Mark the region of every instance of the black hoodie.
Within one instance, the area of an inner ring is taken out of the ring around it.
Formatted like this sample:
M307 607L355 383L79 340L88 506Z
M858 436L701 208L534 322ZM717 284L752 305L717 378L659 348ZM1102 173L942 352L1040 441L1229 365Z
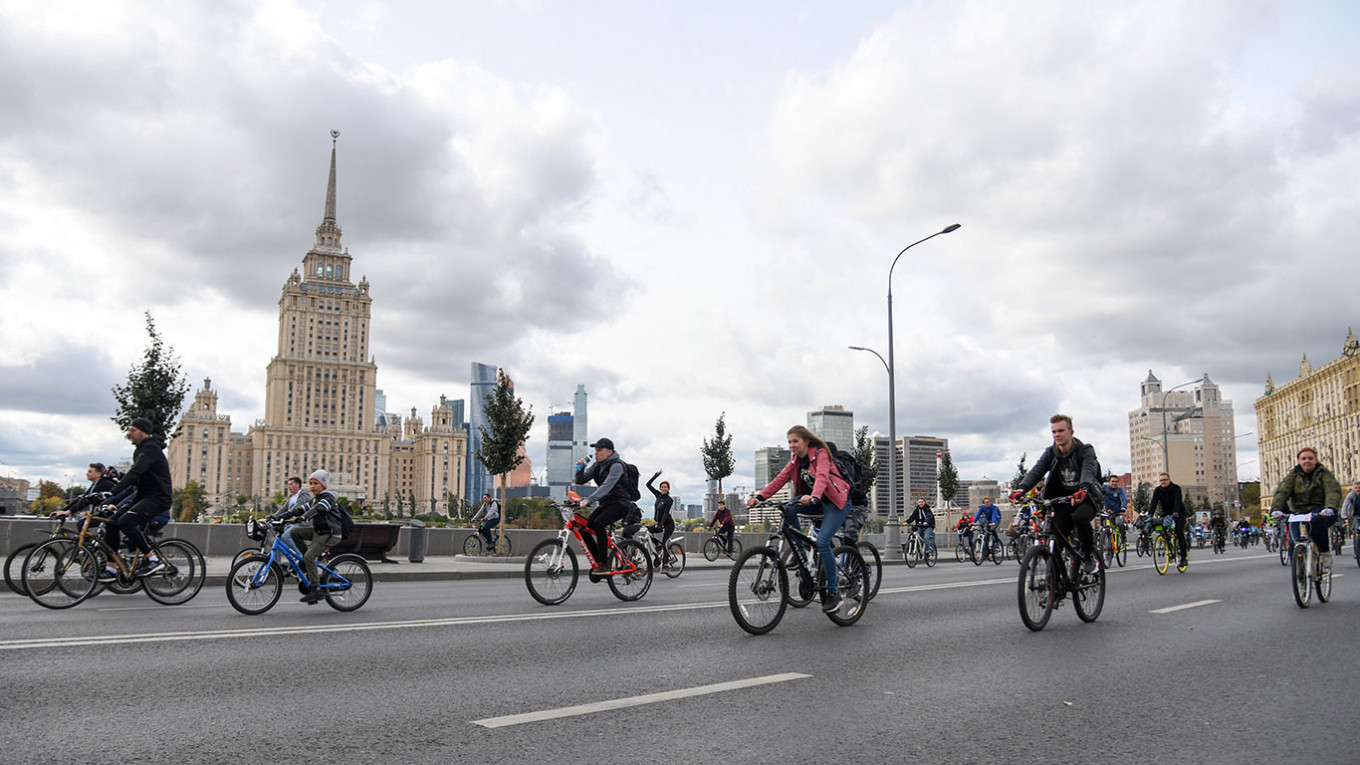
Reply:
M149 501L163 509L168 509L172 502L172 491L170 469L164 451L164 444L157 436L148 436L136 447L132 466L118 483L111 491L115 495L127 487L134 486L138 489L138 503Z

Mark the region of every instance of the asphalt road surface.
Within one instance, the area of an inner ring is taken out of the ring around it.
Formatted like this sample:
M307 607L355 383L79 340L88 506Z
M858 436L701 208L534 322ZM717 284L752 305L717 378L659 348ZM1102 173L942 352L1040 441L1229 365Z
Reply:
M725 570L690 570L676 580L659 578L642 601L626 604L584 579L565 605L544 608L530 598L521 579L378 584L368 605L351 615L300 604L291 593L266 615L246 618L231 609L221 588L208 588L186 606L160 607L142 595L102 595L67 611L48 611L10 592L0 595L0 763L227 763L304 760L343 763L712 763L736 758L751 763L987 762L992 763L1356 763L1351 685L1360 677L1360 571L1352 557L1339 558L1332 602L1302 610L1293 603L1286 569L1260 547L1219 556L1197 550L1188 573L1159 576L1143 558L1111 572L1105 609L1096 623L1082 624L1067 604L1042 632L1032 634L1018 619L1015 563L886 569L882 589L858 625L837 628L814 607L789 611L774 632L757 638L739 630L727 607Z

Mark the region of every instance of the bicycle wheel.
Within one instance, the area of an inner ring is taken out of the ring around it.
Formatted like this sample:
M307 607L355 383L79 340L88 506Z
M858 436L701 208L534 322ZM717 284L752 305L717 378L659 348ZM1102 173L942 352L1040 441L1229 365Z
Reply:
M1360 533L1358 533L1353 535L1353 549L1355 558L1358 566L1360 566Z
M1154 565L1159 575L1164 575L1167 571L1169 567L1169 554L1165 538L1158 536L1153 541L1152 550L1152 554Z
M1127 541L1125 536L1121 531L1116 531L1114 537L1114 555L1115 563L1120 567L1125 567L1127 563Z
M856 546L866 566L867 588L867 600L872 600L878 592L882 578L882 561L880 553L874 545L866 541L860 541Z
M178 539L169 539L153 546L166 568L141 580L147 595L154 601L163 605L176 605L184 603L195 597L201 589L206 575L206 565L201 553L189 542Z
M1308 608L1311 601L1311 589L1310 554L1306 543L1301 542L1294 545L1290 558L1291 562L1291 585L1295 601L1300 608Z
M47 608L62 609L73 607L87 598L94 592L100 564L92 551L86 547L78 547L68 539L52 539L38 544L26 557L21 572L21 584L35 602Z
M677 578L683 571L686 564L686 559L685 552L682 545L676 541L668 544L666 548L663 569L663 573L670 578Z
M1330 600L1332 584L1332 568L1330 564L1324 568L1319 558L1316 566L1319 570L1315 579L1314 587L1317 597L1319 603L1324 603ZM1335 560L1336 553L1333 553L1333 560Z
M479 533L475 532L465 538L463 546L463 554L469 556L479 556L485 551L486 547L485 540L481 537Z
M496 542L496 554L501 557L506 557L511 555L511 541L507 533L507 535L499 537Z
M970 546L969 550L970 558L975 566L981 566L984 561L985 548L984 543L980 538L975 538Z
M227 576L226 593L229 602L235 610L246 615L257 615L269 611L279 600L283 589L283 580L276 566L267 565L265 557L246 557L234 565Z
M1043 630L1049 620L1054 609L1055 593L1055 575L1052 556L1046 548L1036 546L1027 551L1021 566L1017 589L1018 603L1021 618L1026 627L1033 631Z
M319 578L327 603L337 611L347 612L354 611L363 606L369 598L373 589L373 578L368 564L361 556L352 554L343 554L318 567ZM326 588L327 585L341 584L338 578L348 581L349 585L333 588Z
M1170 554L1176 555L1176 568L1179 573L1185 573L1188 568L1189 558L1188 551L1177 551Z
M924 557L927 567L934 567L938 561L938 548L932 545L929 551Z
M1073 597L1073 603L1078 616L1082 621L1087 623L1094 622L1099 616L1103 608L1106 586L1106 567L1103 560L1097 560L1097 571L1089 574L1082 569Z
M1279 545L1279 555L1281 566L1289 566L1293 548L1293 545L1287 541L1288 537L1281 537Z
M786 590L786 596L789 604L795 608L802 608L811 603L817 592L817 588L812 569L808 569L806 573L800 569L798 564L794 559L794 553L791 549L787 549L783 552L782 561L788 583ZM811 561L815 560L816 552L808 552L808 562L815 566Z
M1004 562L1005 558L1004 546L997 540L993 540L988 546L990 556L994 565L1000 565Z
M575 589L580 574L575 552L560 539L550 539L539 543L525 560L525 581L532 598L545 605L557 605L567 600Z
M29 553L38 546L39 542L30 542L16 548L7 558L4 565L4 579L6 584L10 589L18 594L27 596L28 592L24 587L22 581L23 564Z
M844 545L832 550L838 563L836 575L841 602L836 609L827 613L828 618L839 626L850 626L859 620L872 596L870 592L870 582L871 576L866 562L856 547Z
M614 550L614 571L636 569L627 573L614 573L607 578L607 584L616 597L624 601L635 601L641 599L649 590L653 576L652 563L645 549L635 541L625 540Z
M773 549L768 547L756 547L742 555L733 566L729 576L728 591L729 607L734 618L741 628L752 635L766 634L780 622L789 602L789 585L787 573Z
M702 550L705 559L711 562L715 561L721 553L721 546L719 542L716 538L710 538L704 542Z
M908 541L902 545L904 561L909 568L913 568L917 565L919 551L922 545L915 535L908 536Z

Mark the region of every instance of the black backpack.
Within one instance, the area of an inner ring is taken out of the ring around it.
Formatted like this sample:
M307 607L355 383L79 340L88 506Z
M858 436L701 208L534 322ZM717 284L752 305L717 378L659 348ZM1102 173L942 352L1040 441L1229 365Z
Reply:
M835 468L842 478L847 482L852 506L864 506L868 504L867 489L868 477L866 472L850 453L838 450L834 444L828 442L827 446L831 453Z
M616 491L620 486L622 495L630 502L635 502L641 499L641 495L639 487L639 470L635 465L621 461L624 469L623 475L616 486Z

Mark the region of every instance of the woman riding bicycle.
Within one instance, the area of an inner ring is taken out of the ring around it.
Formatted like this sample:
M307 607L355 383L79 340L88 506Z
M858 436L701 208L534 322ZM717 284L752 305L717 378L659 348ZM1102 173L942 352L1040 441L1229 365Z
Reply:
M1283 479L1276 490L1272 502L1272 517L1278 520L1285 515L1284 511L1290 509L1296 514L1314 513L1313 521L1309 526L1309 532L1320 553L1324 567L1330 565L1331 557L1329 542L1329 530L1336 520L1336 509L1341 503L1342 497L1340 484L1330 470L1319 462L1316 450L1311 447L1303 447L1296 455L1298 463ZM1291 522L1289 528L1291 541L1299 538L1301 523Z
M672 515L673 499L670 495L670 481L662 481L659 486L659 490L652 484L663 472L658 469L647 482L646 487L655 496L654 513L654 524L659 527L661 534L659 549L660 563L665 567L670 566L666 559L666 546L675 529L675 523Z
M787 439L792 458L776 477L747 502L752 506L772 495L788 482L794 481L794 499L784 510L784 524L797 527L799 515L822 515L816 542L826 580L826 590L823 606L823 612L834 612L841 602L837 577L837 565L832 549L832 540L850 512L851 506L848 482L835 470L831 454L824 442L804 426L794 426L787 431Z

